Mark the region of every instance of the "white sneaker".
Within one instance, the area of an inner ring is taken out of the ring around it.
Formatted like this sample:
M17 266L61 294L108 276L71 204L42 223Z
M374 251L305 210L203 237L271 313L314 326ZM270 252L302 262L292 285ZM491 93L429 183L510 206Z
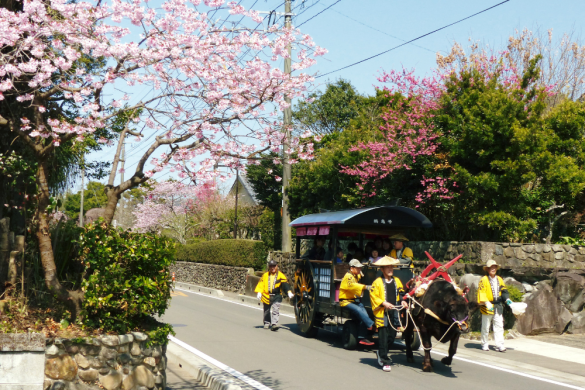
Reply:
M482 345L482 350L484 351L488 351L490 350L488 345L484 345L483 347Z
M270 328L270 324L269 323L265 323L264 325L264 329L269 329Z
M500 352L505 352L506 350L506 348L504 347L497 347L496 346L495 351Z
M383 367L382 368L384 372L390 372L391 370L391 366L389 365L383 365Z

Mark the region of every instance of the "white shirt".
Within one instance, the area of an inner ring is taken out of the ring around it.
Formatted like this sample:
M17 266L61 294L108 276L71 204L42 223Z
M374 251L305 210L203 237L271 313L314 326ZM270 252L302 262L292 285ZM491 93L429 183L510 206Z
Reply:
M492 290L493 298L494 300L498 299L499 295L499 284L497 276L492 278L491 276L488 276L489 282L490 280L490 285Z

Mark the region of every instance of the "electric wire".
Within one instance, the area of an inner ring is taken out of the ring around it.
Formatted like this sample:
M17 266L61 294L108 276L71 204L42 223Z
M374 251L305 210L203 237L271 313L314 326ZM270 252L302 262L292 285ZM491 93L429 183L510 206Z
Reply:
M341 1L342 0L337 0L337 1L329 6L323 10L319 12L310 18L306 20L297 26L295 27L299 28L306 23L310 21L321 14Z
M427 33L410 40L401 44L379 53L364 59L343 67L337 69L315 77L320 78L333 73L349 68L377 57L418 40L454 25L490 10L510 1L511 0L506 0L501 2L490 7L459 20L449 24Z

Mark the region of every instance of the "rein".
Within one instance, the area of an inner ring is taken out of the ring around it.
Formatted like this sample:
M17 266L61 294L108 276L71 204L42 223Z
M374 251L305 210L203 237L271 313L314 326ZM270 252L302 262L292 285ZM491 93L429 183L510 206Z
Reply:
M441 319L433 312L429 309L424 307L417 301L412 297L408 298L413 301L417 304L424 309L424 312L440 322L445 325L449 325L448 322ZM462 324L467 324L465 321L469 318L466 316L464 320L458 321L454 318L452 318L453 322L438 341L438 343L442 342L443 338L447 335L453 326L457 324L460 329ZM420 331L415 322L410 311L410 304L407 310L407 315L410 316L414 326L419 334L420 336ZM429 351L434 347L431 342L431 347L427 348L422 346L423 350Z

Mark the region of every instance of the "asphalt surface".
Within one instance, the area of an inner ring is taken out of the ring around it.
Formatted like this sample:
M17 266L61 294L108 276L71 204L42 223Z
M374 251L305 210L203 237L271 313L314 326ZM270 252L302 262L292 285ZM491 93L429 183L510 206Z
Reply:
M320 331L316 339L307 339L300 335L294 318L281 316L280 324L282 328L276 332L262 329L262 312L256 308L225 301L207 296L177 292L163 319L174 326L177 338L236 370L275 390L286 389L337 389L374 388L380 386L419 389L427 388L451 390L455 388L474 389L496 388L515 389L566 389L567 387L491 368L489 365L478 365L467 361L455 360L451 366L445 366L440 361L442 356L434 355L434 373L422 373L422 354L415 351L415 364L406 363L405 354L397 344L391 354L394 363L391 373L385 373L378 367L374 351L348 351L341 348L340 338L332 333ZM535 359L535 363L545 367L553 363L542 356ZM583 365L573 366L565 361L568 372L578 371ZM463 348L476 349L474 345L463 340ZM513 351L508 351L506 358L514 359ZM179 388L189 388L186 383ZM517 358L523 358L520 352Z

